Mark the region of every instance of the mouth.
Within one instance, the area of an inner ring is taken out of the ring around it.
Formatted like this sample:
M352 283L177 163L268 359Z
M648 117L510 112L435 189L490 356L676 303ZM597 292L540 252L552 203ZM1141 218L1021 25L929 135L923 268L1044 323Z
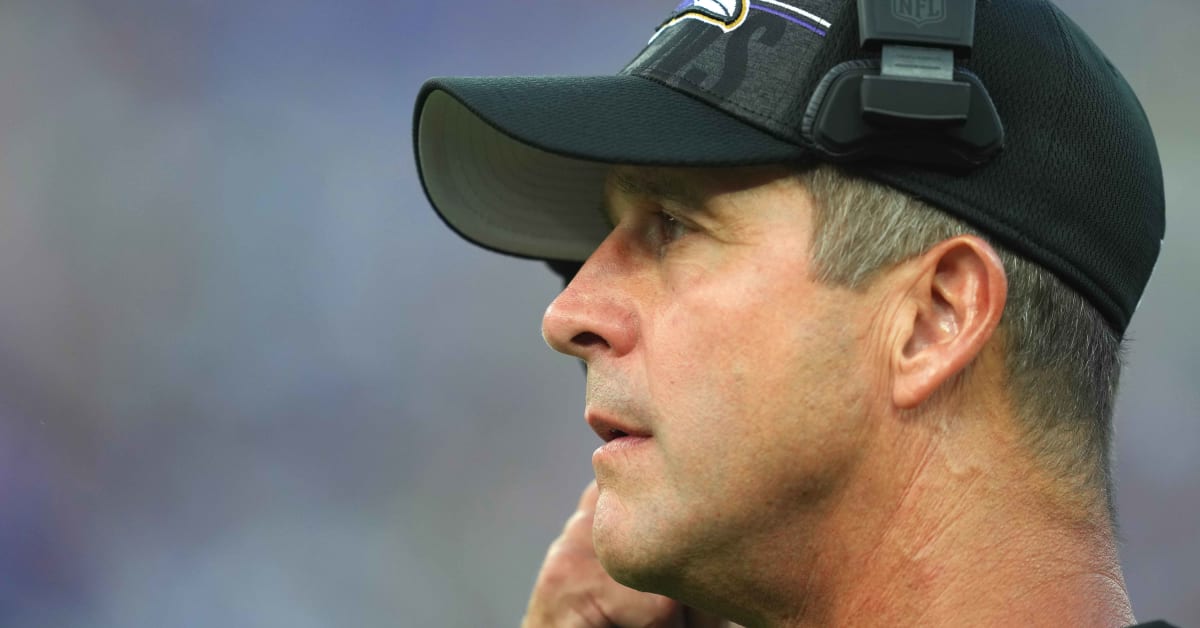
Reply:
M614 428L609 428L609 429L598 432L598 434L606 443L624 437L629 436L629 434L621 430Z
M651 433L645 428L590 409L585 414L586 421L593 430L605 443L593 452L592 461L599 479L603 473L612 473L625 465L632 464L632 460L640 457L650 450L649 446L652 441Z
M584 417L592 429L606 444L624 438L650 438L650 433L646 430L633 426L601 413L589 410Z

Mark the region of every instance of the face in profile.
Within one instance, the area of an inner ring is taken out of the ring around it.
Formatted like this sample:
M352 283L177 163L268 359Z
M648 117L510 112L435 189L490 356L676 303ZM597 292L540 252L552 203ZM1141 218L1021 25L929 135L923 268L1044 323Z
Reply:
M606 569L620 582L644 589L670 593L719 576L735 565L750 569L766 547L780 552L778 540L810 528L842 480L856 468L866 431L865 400L872 393L862 367L870 312L867 295L815 282L810 273L811 199L796 177L783 168L699 169L617 168L608 176L605 205L615 227L544 316L544 338L555 349L588 362L586 419L606 443L592 456L601 493L595 514L594 545Z

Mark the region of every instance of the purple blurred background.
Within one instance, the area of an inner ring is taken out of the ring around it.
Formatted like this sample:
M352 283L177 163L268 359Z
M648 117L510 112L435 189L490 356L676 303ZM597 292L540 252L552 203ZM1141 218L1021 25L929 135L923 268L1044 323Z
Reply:
M516 624L543 553L588 479L595 438L582 421L583 378L576 363L543 347L540 314L560 286L540 265L487 254L464 243L442 226L421 195L411 159L410 124L414 97L423 79L435 75L610 73L632 57L673 2L464 2L264 0L2 0L0 15L0 625L17 627L306 626L495 626ZM1131 334L1133 340L1119 407L1117 461L1125 572L1138 616L1200 625L1200 339L1199 240L1200 86L1192 66L1200 7L1194 0L1062 0L1061 5L1098 41L1140 94L1158 134L1167 181L1169 237Z

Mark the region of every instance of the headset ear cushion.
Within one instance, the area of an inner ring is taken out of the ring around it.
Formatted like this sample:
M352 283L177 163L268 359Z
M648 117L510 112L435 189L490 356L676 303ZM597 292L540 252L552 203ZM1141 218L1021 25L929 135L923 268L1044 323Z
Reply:
M875 158L964 171L984 165L1002 151L1005 138L1004 128L993 102L981 80L972 73L960 68L954 71L955 83L968 84L971 90L967 120L962 126L906 128L873 124L864 114L862 92L865 79L879 76L879 61L872 59L849 61L834 67L822 78L806 110L802 130L805 139L826 159L837 162L858 161Z

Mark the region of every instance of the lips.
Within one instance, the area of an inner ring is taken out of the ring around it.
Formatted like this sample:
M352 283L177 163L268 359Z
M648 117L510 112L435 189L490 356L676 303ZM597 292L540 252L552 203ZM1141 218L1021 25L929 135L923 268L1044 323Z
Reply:
M647 429L599 411L589 409L585 415L586 421L596 434L605 442L593 452L592 461L599 480L629 465L634 464L633 460L640 459L648 452L653 451L649 446L653 441L651 434Z
M584 417L586 421L596 434L607 443L626 437L646 438L650 436L649 431L598 411L588 410Z

